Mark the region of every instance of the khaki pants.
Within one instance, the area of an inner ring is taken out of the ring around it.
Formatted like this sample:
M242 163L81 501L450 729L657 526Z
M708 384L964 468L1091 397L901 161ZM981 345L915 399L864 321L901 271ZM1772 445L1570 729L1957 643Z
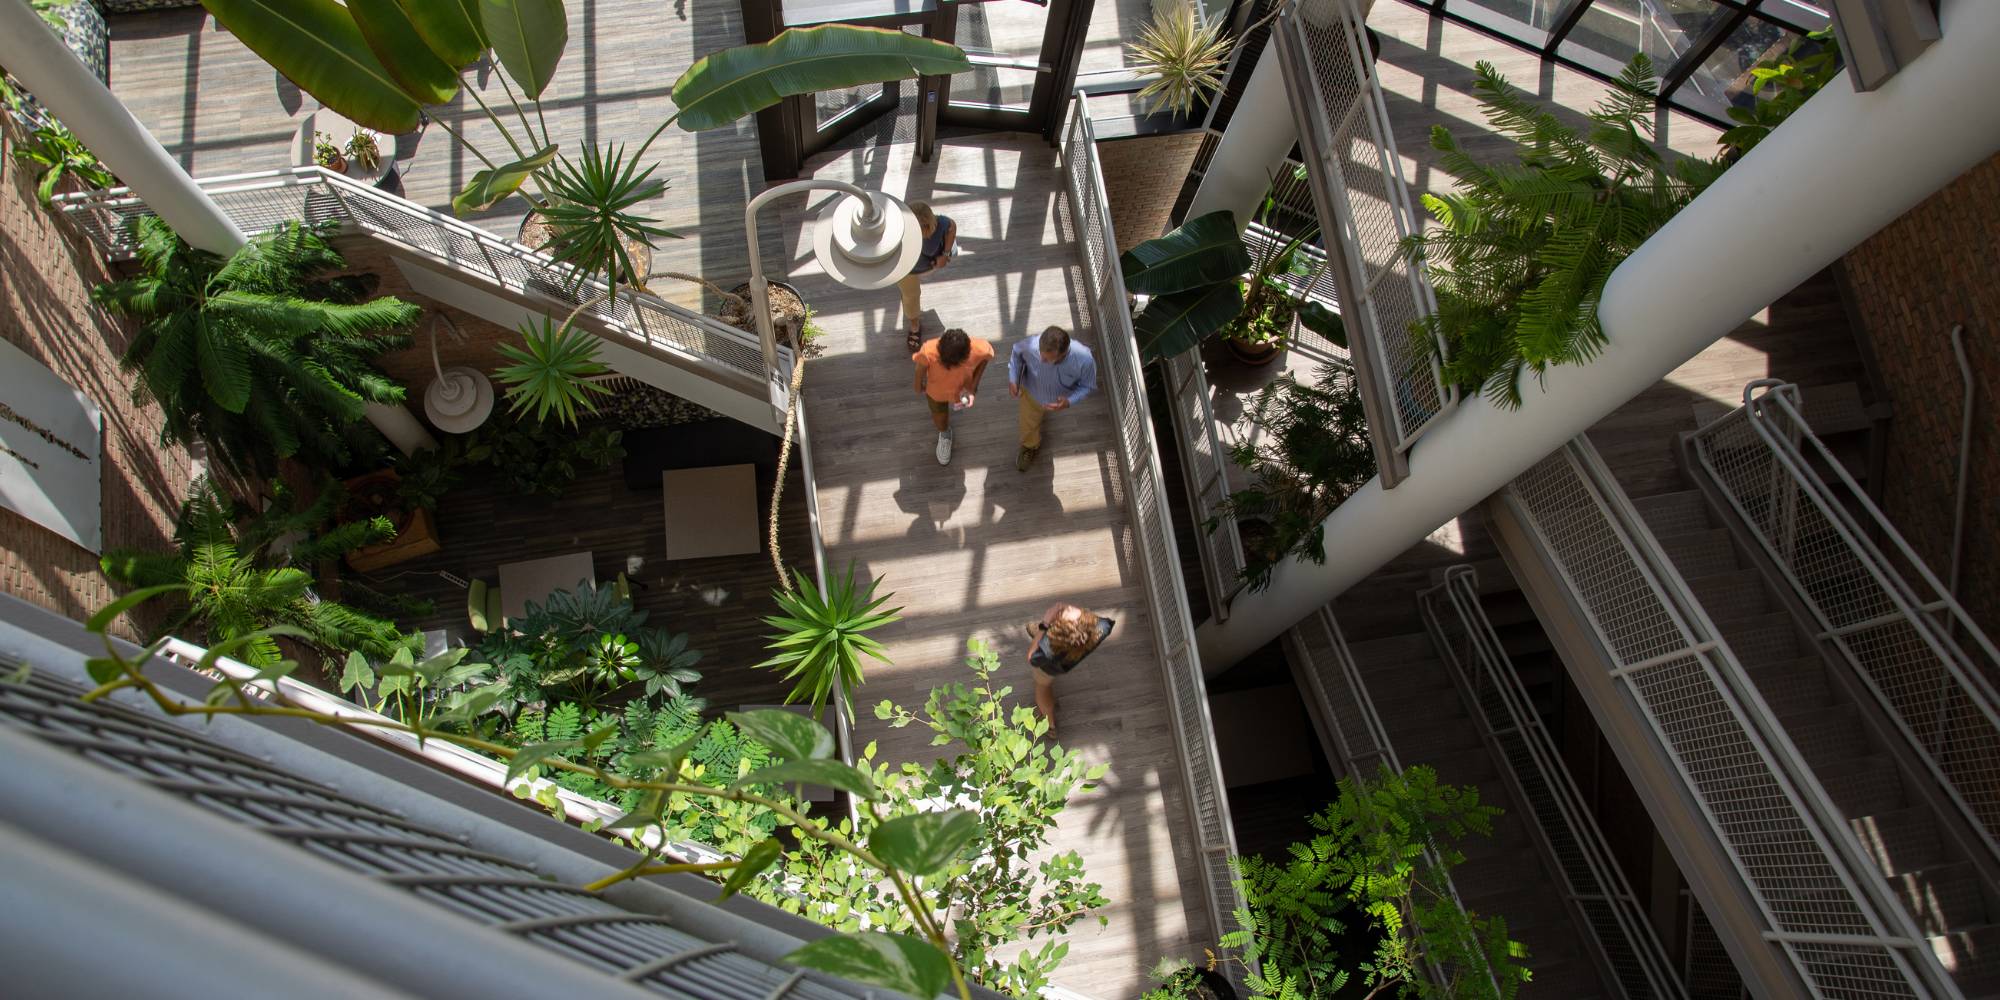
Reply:
M1041 443L1041 429L1047 410L1028 393L1025 389L1019 397L1018 421L1021 446L1027 448L1039 448Z
M899 280L898 285L901 297L905 328L914 323L920 322L921 312L921 274L912 273Z

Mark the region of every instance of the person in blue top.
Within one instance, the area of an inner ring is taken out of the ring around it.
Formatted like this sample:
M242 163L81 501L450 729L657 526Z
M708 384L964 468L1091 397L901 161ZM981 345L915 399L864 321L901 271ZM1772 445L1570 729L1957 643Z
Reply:
M918 221L923 240L919 258L912 271L899 281L906 333L906 349L913 355L922 348L921 319L921 276L947 266L951 261L956 239L956 225L950 217L938 215L924 202L911 202L909 206Z
M1020 449L1017 458L1017 470L1024 472L1034 463L1041 446L1042 423L1047 413L1067 409L1089 396L1097 387L1096 363L1088 347L1072 341L1067 331L1058 326L1050 326L1037 337L1025 338L1014 345L1008 361L1009 390L1019 401Z

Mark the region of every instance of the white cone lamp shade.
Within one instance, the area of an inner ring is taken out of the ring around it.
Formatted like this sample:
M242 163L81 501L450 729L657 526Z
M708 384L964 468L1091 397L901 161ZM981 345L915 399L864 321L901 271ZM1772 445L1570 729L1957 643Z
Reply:
M815 256L825 272L844 285L861 290L884 288L909 274L921 253L923 237L914 213L903 201L881 192L870 192L866 200L852 194L837 199L818 216L813 238Z
M431 330L431 350L437 377L426 389L424 396L425 415L441 431L457 434L468 433L483 424L492 412L495 399L491 382L483 373L466 366L442 367L438 357L437 344L438 328L441 324L456 341L462 339L451 320L440 312L434 318Z

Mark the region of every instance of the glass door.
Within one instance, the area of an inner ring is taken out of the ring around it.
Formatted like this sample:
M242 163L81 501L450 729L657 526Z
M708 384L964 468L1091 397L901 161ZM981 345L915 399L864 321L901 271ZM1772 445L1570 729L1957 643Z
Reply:
M937 25L947 31L934 36L957 44L970 58L972 70L951 77L945 87L939 117L940 125L1005 130L1036 131L1052 137L1059 124L1066 90L1074 80L1081 32L1074 28L1087 27L1092 0L1051 0L1046 4L1025 0L961 0L940 5Z

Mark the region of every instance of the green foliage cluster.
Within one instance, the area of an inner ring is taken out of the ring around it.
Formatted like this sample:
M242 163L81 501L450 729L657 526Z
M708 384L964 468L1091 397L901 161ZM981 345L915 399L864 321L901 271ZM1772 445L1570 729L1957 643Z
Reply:
M657 706L638 698L616 711L592 712L573 702L522 711L501 741L513 747L546 742L569 742L609 726L617 727L607 741L559 755L563 759L636 779L650 774L646 756L686 745L684 774L693 779L716 783L728 783L773 763L771 749L749 737L727 719L703 720L700 702L686 696L669 697ZM668 842L694 841L739 856L775 833L779 818L770 812L725 801L686 797L662 813L659 830ZM556 785L630 810L638 805L643 793L614 787L594 775L557 771L547 775ZM792 793L781 783L757 785L759 793L787 799Z
M1405 251L1427 268L1440 308L1413 332L1424 353L1421 365L1441 350L1447 383L1484 392L1499 406L1519 406L1523 373L1543 374L1553 365L1588 363L1606 342L1596 311L1606 280L1619 264L1721 173L1723 162L1688 157L1669 164L1653 143L1652 121L1658 82L1643 53L1626 66L1617 85L1589 114L1589 129L1582 134L1516 91L1488 62L1478 63L1475 89L1491 129L1516 141L1518 162L1487 164L1474 160L1442 125L1433 128L1432 145L1444 154L1440 164L1459 180L1456 193L1421 199L1440 225L1405 241Z
M851 717L853 692L862 682L863 656L887 663L886 649L867 632L899 620L900 607L886 611L879 610L894 594L875 596L879 578L858 586L851 562L844 576L830 581L824 593L802 572L795 571L795 588L772 593L783 612L764 621L781 632L768 637L773 656L757 666L785 671L784 679L797 681L785 702L808 701L816 717L830 699Z
M338 682L341 692L361 701L372 710L422 727L437 727L450 718L469 724L501 708L506 692L505 682L493 680L493 667L483 662L466 662L471 650L460 647L418 660L410 646L400 647L386 663L373 664L359 651L348 653Z
M1061 933L1107 903L1098 884L1087 881L1081 856L1072 850L1035 860L1047 847L1057 818L1073 794L1091 789L1107 770L1046 739L1048 728L1031 707L1007 705L1012 689L993 682L1000 663L991 649L976 640L967 644L972 683L955 682L931 690L922 709L913 711L884 700L874 715L898 729L914 726L931 732L930 746L951 750L927 765L877 763L877 746L867 746L856 764L882 793L862 810L858 825L842 819L838 831L871 841L915 817L944 815L953 809L976 820L963 848L950 854L924 883L951 932L953 957L974 982L1015 996L1035 996L1068 952ZM785 852L778 877L754 885L748 892L789 910L844 930L877 927L899 932L916 929L915 921L898 907L896 889L855 858L817 841L806 841ZM1009 963L994 954L1001 946L1034 941Z
M575 426L579 413L595 412L594 395L605 395L609 391L589 378L610 371L597 360L598 337L566 325L558 327L544 316L522 327L523 347L500 343L497 350L512 363L497 370L494 378L506 385L511 411L520 415L532 410L538 424L554 414L561 424Z
M115 550L102 557L100 566L112 581L132 588L181 587L186 603L155 632L160 636L187 636L210 647L240 640L246 642L236 656L252 666L270 666L283 659L274 637L257 633L281 625L322 653L336 657L352 649L385 660L414 641L390 621L335 601L322 599L311 592L316 566L365 545L391 538L395 531L385 517L339 525L331 523L342 496L336 484L326 483L316 501L301 508L287 489L278 484L271 506L254 515L225 496L209 479L196 479L177 517L174 552Z
M509 686L509 696L518 706L572 699L591 712L616 693L646 699L683 697L700 675L694 668L702 653L689 647L686 635L646 625L649 613L639 609L617 587L580 581L574 589L554 591L545 602L525 602L526 613L485 636L475 651L479 661L493 664Z
M516 718L512 734L526 743L513 748L467 732L488 728L502 697L482 665L468 664L463 651L419 661L406 652L377 669L364 657L349 658L350 686L383 704L412 695L435 701L403 721L377 721L268 703L225 678L199 704L180 701L144 675L158 645L129 656L106 636L104 654L88 661L93 701L130 688L167 716L266 715L343 728L387 728L492 754L507 761L506 785L562 811L551 788L529 793L524 780L537 774L586 776L629 803L629 812L601 828L629 837L644 853L632 866L584 887L595 890L649 875L696 871L725 876L721 897L747 890L843 928L785 955L783 961L921 998L952 989L963 1000L972 1000L968 978L1029 996L1067 949L1052 941L1007 965L990 954L999 944L1056 935L1104 901L1095 884L1084 882L1080 859L1071 853L1032 863L1067 798L1105 773L1042 741L1048 730L1029 709L1004 706L1011 689L990 685L998 660L978 642L969 646L976 687L955 684L933 691L921 715L884 703L877 712L897 726L926 725L935 747L963 742L963 752L927 767L905 764L899 773L874 763L871 745L859 767L836 760L834 734L803 715L779 709L729 714L728 727L700 726L685 706L594 714L570 703ZM714 820L770 822L768 836L743 835L722 861L654 863L663 836L688 827L684 811L696 800L718 806ZM855 797L862 819L833 828L804 814L795 800L760 790L800 783L838 788ZM178 583L130 593L92 615L86 626L101 636L114 618L156 597L188 590ZM282 660L257 672L258 681L282 679L298 664ZM230 649L217 647L196 668L205 670ZM272 637L265 632L238 638L237 645ZM436 701L453 684L476 685Z
M1225 517L1235 517L1243 531L1246 563L1241 575L1253 592L1267 589L1277 566L1292 556L1318 564L1325 561L1323 522L1340 503L1375 476L1376 465L1362 404L1351 368L1325 361L1307 382L1287 373L1261 390L1249 414L1263 433L1232 448L1231 459L1250 473L1249 485L1228 495L1204 527L1213 532Z
M1385 766L1373 780L1341 779L1338 799L1308 821L1318 833L1308 842L1291 844L1288 859L1233 858L1246 904L1235 915L1240 927L1220 941L1262 968L1246 976L1246 984L1258 1000L1316 1000L1333 997L1352 981L1376 994L1437 1000L1468 998L1509 1000L1528 978L1523 945L1508 939L1504 919L1468 912L1448 890L1448 875L1465 858L1454 844L1470 834L1489 835L1498 809L1478 803L1477 788L1441 784L1431 769L1417 765L1398 774ZM1355 932L1373 937L1373 951L1350 967L1340 943Z
M37 171L37 198L45 206L50 205L58 187L66 179L75 181L86 189L95 190L113 187L118 181L95 155L58 120L45 116L45 120L15 145L13 153L17 160Z
M1162 236L1140 244L1119 257L1121 271L1127 291L1152 296L1133 321L1142 357L1149 362L1178 355L1219 334L1252 345L1281 344L1296 321L1343 345L1345 332L1339 316L1318 303L1300 299L1285 279L1300 276L1306 262L1301 252L1317 233L1312 230L1254 254L1231 213L1225 210L1198 217ZM1276 213L1276 197L1268 192L1257 219L1267 223Z
M1783 53L1772 56L1751 69L1753 105L1748 108L1731 106L1726 113L1737 124L1720 135L1718 142L1729 150L1732 158L1739 157L1753 148L1841 71L1842 62L1834 29L1830 26L1792 41Z
M407 330L421 315L421 308L390 296L366 301L363 281L337 275L347 264L329 242L339 223L308 225L289 222L256 237L226 259L192 247L156 216L143 216L134 221L139 274L94 287L92 302L141 323L120 361L125 370L136 373L135 397L160 405L163 440L186 445L203 439L222 466L240 474L271 475L279 458L295 458L312 469L331 470L352 466L383 451L382 436L363 422L368 403L401 403L405 390L371 363L376 354L408 344Z

